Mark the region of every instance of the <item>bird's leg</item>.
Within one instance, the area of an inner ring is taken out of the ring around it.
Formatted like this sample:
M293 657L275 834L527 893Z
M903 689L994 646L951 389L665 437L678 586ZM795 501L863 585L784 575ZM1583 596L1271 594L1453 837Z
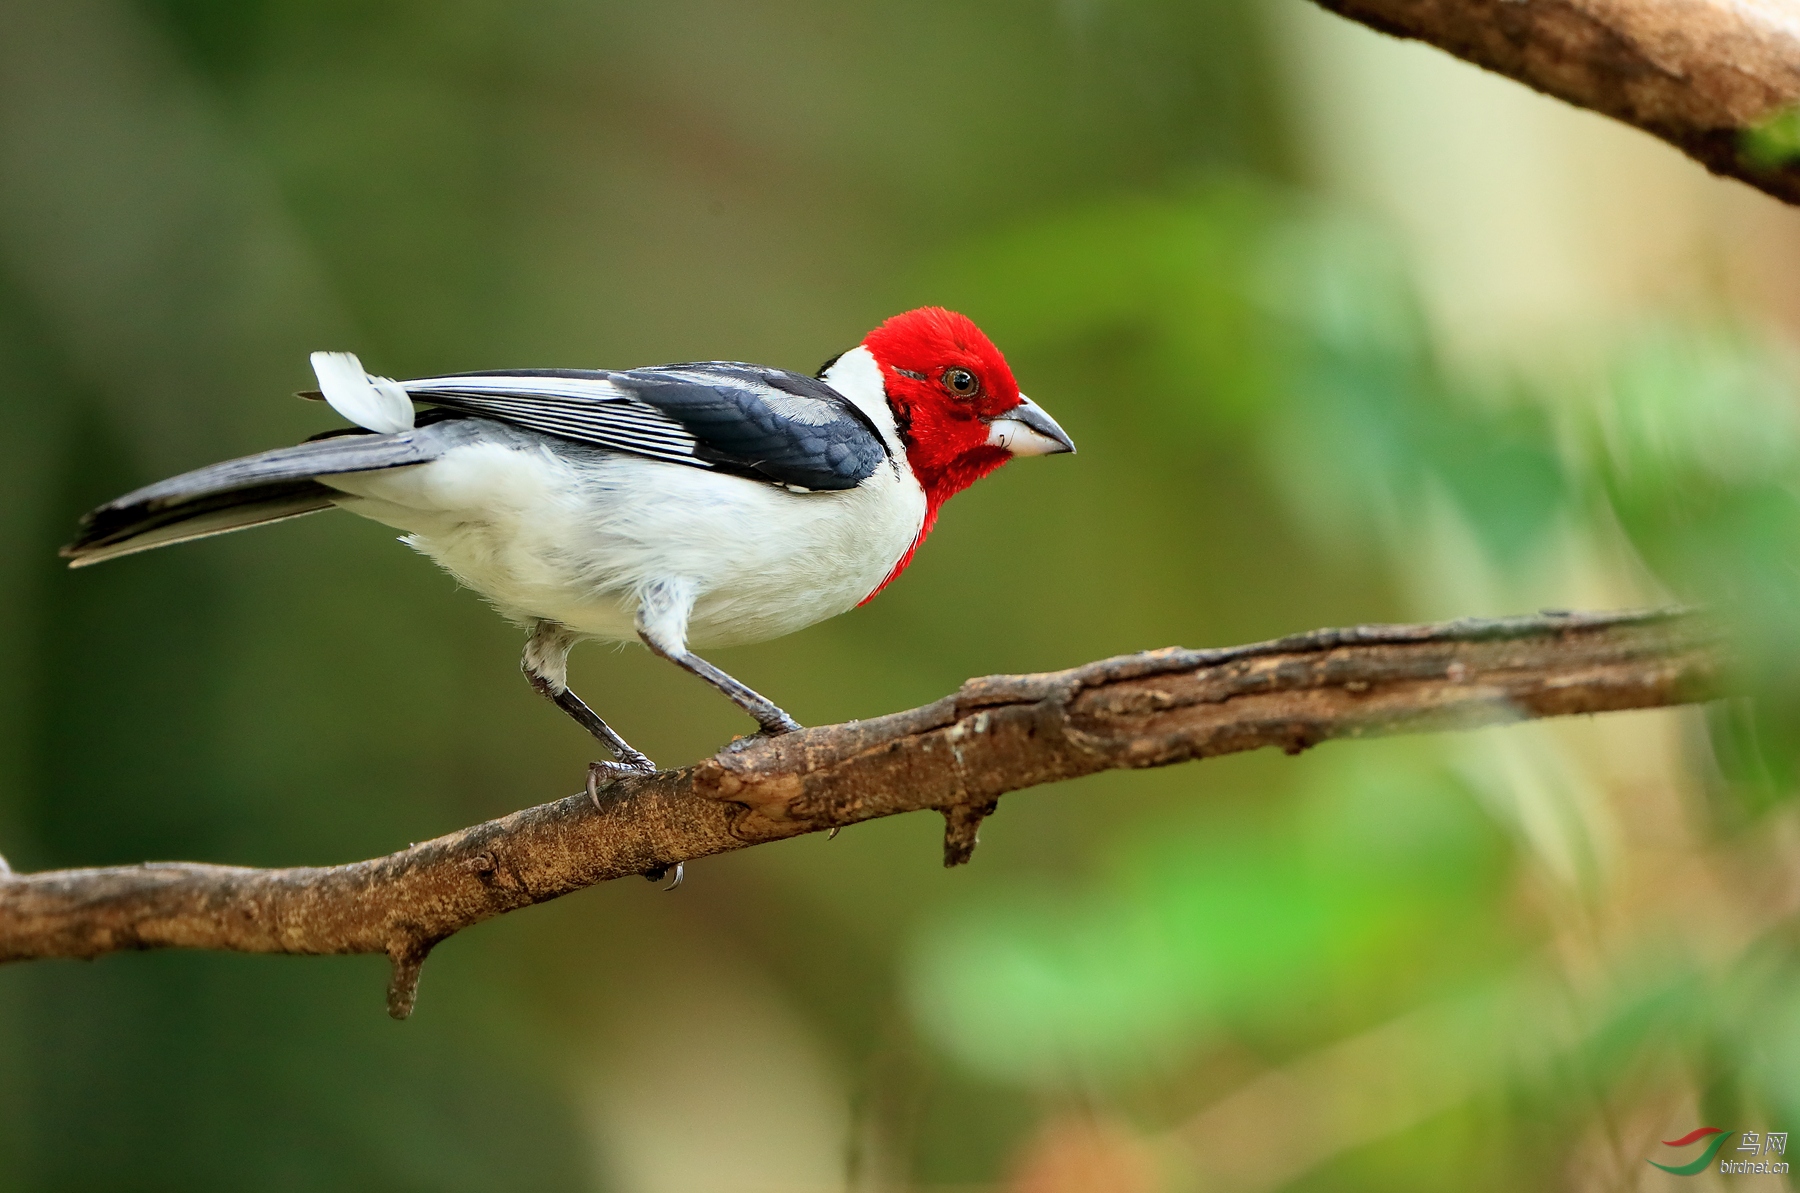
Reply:
M802 727L780 707L712 664L689 651L686 646L687 621L693 607L694 595L690 584L680 581L663 581L649 587L641 597L637 621L638 635L651 651L698 676L722 692L756 720L764 733L773 736L798 730Z
M622 773L653 773L657 767L646 756L633 748L568 688L566 681L566 658L579 637L566 627L554 621L535 621L522 658L522 669L534 688L561 708L611 752L615 761L590 763L588 790L590 797L598 803L597 787L601 776Z
M802 728L790 715L769 700L712 664L688 651L667 649L649 637L640 633L647 645L655 652L705 680L729 697L757 721L763 732L772 736L795 731Z

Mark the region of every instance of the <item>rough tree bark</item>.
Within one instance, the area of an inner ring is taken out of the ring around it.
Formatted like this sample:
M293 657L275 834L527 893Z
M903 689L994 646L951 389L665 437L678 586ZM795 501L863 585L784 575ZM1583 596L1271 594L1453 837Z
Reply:
M618 780L591 802L586 793L522 811L372 860L334 867L267 870L179 863L21 874L0 869L0 961L97 955L120 950L174 947L301 954L386 953L393 963L389 1013L403 1018L413 1006L419 969L434 944L477 922L610 879L663 872L683 861L907 811L934 809L946 818L945 864L968 860L981 822L1003 793L1109 769L1159 766L1269 746L1295 753L1328 739L1471 728L1533 718L1664 706L1713 698L1724 690L1721 632L1692 612L1547 614L1538 617L1324 630L1249 646L1211 650L1169 649L1107 659L1062 672L971 679L955 694L911 711L739 744L688 768Z
M1315 0L1322 7L1391 35L1420 40L1550 95L1628 123L1670 143L1718 174L1737 178L1785 202L1800 203L1800 7L1789 0Z

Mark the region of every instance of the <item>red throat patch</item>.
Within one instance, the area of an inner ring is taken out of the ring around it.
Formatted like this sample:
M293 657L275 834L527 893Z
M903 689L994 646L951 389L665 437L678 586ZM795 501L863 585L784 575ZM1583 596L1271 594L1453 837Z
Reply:
M911 469L925 492L926 510L919 534L885 580L860 603L866 603L900 575L934 525L941 508L951 497L995 470L1012 457L1005 449L988 445L987 421L1021 404L1018 387L1005 358L972 321L955 312L930 306L895 316L869 334L863 343L880 367L887 398L895 416Z

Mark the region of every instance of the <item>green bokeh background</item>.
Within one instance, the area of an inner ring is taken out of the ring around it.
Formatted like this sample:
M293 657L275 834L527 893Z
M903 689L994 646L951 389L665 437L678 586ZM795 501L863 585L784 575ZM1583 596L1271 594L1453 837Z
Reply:
M384 374L737 357L808 370L898 309L938 302L980 321L1082 454L1012 466L955 501L904 580L847 617L716 660L811 724L879 714L937 698L971 674L1054 669L1149 646L1234 644L1321 625L1676 598L1712 602L1739 632L1755 703L1452 738L1355 744L1084 780L1006 798L970 868L939 869L936 819L905 817L695 864L678 895L625 881L476 928L438 947L410 1022L383 1016L384 961L150 954L0 969L0 1190L535 1190L1639 1188L1662 1140L1700 1123L1774 1131L1800 1119L1791 879L1800 612L1800 444L1793 348L1756 312L1721 298L1585 340L1568 368L1464 367L1444 353L1401 237L1318 182L1299 143L1279 24L1249 0L822 4L225 0L0 0L0 851L20 871L172 858L260 865L323 864L370 856L576 789L592 746L517 676L518 634L378 526L333 514L69 573L54 558L80 511L146 481L321 430L321 409L294 400L310 349L350 348ZM727 702L641 651L582 648L571 681L629 739L666 765L699 758L747 727Z

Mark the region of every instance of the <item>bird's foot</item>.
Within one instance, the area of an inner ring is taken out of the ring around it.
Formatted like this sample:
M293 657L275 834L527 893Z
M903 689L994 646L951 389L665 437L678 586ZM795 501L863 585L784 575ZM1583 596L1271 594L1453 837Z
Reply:
M803 727L789 715L778 708L767 714L756 716L760 728L758 737L773 737L801 730Z
M675 890L682 884L684 877L684 864L678 862L673 868L671 880L661 889L666 892ZM670 869L666 867L658 867L643 873L643 878L653 882L657 882L670 875Z
M633 751L615 761L593 761L589 764L586 788L587 793L596 811L601 808L599 790L602 783L629 776L641 776L656 773L657 767L646 757Z
M724 747L724 752L736 753L756 745L804 728L783 712L780 721L764 724L754 733L737 737Z

